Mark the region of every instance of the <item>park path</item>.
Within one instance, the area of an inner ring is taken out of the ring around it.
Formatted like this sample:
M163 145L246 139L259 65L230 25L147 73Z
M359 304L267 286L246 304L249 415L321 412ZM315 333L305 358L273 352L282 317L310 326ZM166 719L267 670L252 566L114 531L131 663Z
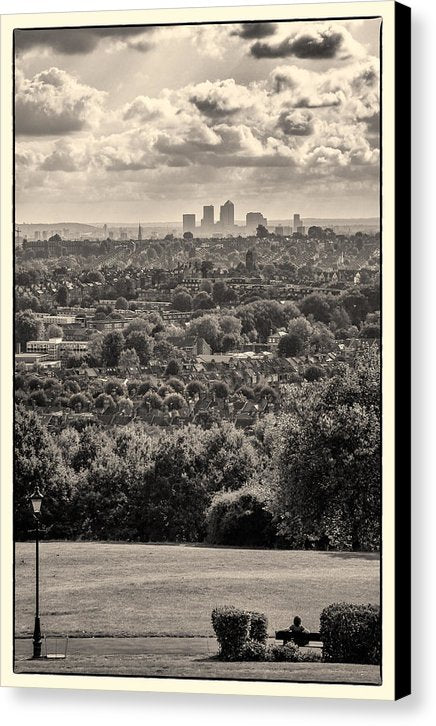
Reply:
M99 638L69 638L67 655L135 655L156 654L179 655L207 655L211 656L217 654L217 644L215 637L140 637L118 638L114 637L108 638L103 637ZM29 658L32 654L32 638L16 638L15 643L15 659L20 660ZM49 638L47 644L49 653L55 650L55 638ZM65 642L59 638L57 648L59 652L63 652ZM43 641L43 653L45 653L45 647Z

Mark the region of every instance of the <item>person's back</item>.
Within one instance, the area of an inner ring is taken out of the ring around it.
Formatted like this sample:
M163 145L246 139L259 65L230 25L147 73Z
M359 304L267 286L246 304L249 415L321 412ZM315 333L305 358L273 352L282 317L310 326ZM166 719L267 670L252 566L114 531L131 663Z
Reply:
M299 616L295 616L292 624L289 629L291 632L300 633L305 633L309 632L302 624L301 618Z

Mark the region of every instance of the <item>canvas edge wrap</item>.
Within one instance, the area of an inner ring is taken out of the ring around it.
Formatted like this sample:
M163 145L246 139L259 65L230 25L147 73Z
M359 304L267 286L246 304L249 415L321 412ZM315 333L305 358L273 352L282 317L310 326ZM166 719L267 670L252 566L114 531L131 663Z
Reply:
M395 229L395 369L396 376L395 389L395 437L396 441L395 466L396 471L395 484L396 493L395 514L396 528L395 580L395 699L399 699L411 694L411 469L411 349L410 345L411 325L411 104L411 8L396 2L395 7ZM404 339L409 345L408 353L404 352ZM401 372L399 365L401 359Z

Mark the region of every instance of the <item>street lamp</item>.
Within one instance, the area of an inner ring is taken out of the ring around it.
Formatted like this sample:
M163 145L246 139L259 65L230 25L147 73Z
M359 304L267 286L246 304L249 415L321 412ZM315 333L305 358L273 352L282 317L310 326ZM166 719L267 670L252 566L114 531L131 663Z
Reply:
M35 550L36 559L35 576L36 574L35 585L36 589L35 606L35 620L33 638L33 658L41 658L41 646L42 642L40 625L39 610L39 518L43 496L37 486L34 493L29 497L32 505L34 517L36 521L36 540L36 552Z

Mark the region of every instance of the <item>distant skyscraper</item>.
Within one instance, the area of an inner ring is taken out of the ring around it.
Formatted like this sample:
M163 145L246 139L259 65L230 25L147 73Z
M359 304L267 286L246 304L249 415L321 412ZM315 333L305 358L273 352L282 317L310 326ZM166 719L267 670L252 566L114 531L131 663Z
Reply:
M201 221L201 227L213 227L214 223L214 205L207 205L203 207L203 217Z
M138 228L138 238L137 236L138 241L141 241L142 239L142 228L140 223L139 221Z
M39 240L40 238L40 233L37 229L34 233L34 238L35 240Z
M267 227L267 219L259 212L250 212L246 214L246 228L249 234L252 234L256 232L258 226L261 225Z
M42 235L43 239L46 240L47 238L47 231L45 230L43 230Z
M221 226L226 227L234 227L234 204L229 200L227 200L224 205L221 205L220 210L220 220Z
M294 214L293 219L293 230L295 233L298 229L298 228L302 226L301 217L300 219L300 214Z
M103 234L105 239L107 239L108 235L108 228L106 222L103 226Z
M183 233L188 232L194 233L195 232L196 224L196 215L194 214L184 214L183 217Z

